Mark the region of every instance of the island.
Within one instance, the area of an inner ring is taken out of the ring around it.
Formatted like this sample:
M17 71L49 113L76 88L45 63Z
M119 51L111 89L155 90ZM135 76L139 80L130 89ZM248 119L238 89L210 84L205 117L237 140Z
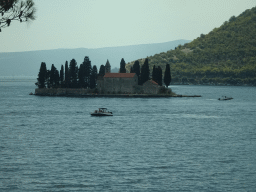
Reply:
M35 95L40 96L60 96L83 97L156 97L184 97L184 95L178 95L169 88L168 87L171 81L170 67L167 63L164 76L162 79L162 68L154 68L151 75L150 72L147 59L141 67L140 67L139 63L135 63L130 73L126 73L125 63L124 59L121 60L119 73L111 73L111 67L109 62L107 59L106 65L101 65L99 72L99 74L96 66L91 67L91 62L88 57L85 57L83 62L78 69L75 59L71 59L69 66L67 61L65 64L65 72L63 64L61 67L60 73L55 67L53 63L50 71L46 69L46 64L42 61L36 84L39 87L35 89ZM200 97L200 95L188 96L191 97ZM162 80L164 79L165 86L163 86Z
M138 76L134 73L107 73L103 76L98 76L97 81L96 87L92 89L90 88L39 88L35 89L35 95L48 96L67 96L88 97L169 97L178 96L170 89L159 85L152 79L147 81L142 85L138 85Z

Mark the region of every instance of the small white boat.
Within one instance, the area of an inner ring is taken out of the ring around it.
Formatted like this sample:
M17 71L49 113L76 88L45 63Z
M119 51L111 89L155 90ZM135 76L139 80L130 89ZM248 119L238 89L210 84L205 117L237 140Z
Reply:
M230 100L234 98L230 97L222 96L221 98L218 98L218 100Z
M96 110L92 113L90 114L93 116L113 116L112 112L107 111L107 108L98 108L100 109Z

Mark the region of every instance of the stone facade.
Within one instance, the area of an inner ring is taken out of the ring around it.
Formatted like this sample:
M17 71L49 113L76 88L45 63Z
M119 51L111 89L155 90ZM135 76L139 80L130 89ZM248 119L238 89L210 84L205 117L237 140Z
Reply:
M146 82L142 85L138 85L138 76L134 73L106 73L104 77L98 77L97 84L97 88L99 93L102 94L127 94L125 93L134 94L158 94L159 92L160 86L155 82L151 80L150 80Z
M99 77L97 81L97 88L100 94L101 93L113 94L130 93L134 93L134 88L138 83L138 78L136 74L137 73L106 73L104 77Z

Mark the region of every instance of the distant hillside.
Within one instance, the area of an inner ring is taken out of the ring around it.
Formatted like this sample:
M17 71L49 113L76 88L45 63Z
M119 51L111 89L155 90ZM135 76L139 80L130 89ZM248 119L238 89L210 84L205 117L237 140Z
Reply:
M153 65L161 66L164 71L166 63L170 63L172 74L172 83L209 84L226 84L241 85L243 84L256 85L256 7L245 11L237 17L233 16L221 26L212 30L209 34L206 35L202 34L196 39L189 43L184 44L183 46L179 45L175 49L148 57L151 71L152 72ZM127 70L135 62L133 61L127 65ZM144 64L144 59L139 59L140 64Z
M92 65L96 65L99 68L101 64L105 64L108 58L113 70L116 66L119 70L121 60L123 57L126 63L139 58L143 58L158 53L172 49L180 44L191 42L188 40L177 40L172 42L152 44L135 45L119 47L112 47L93 49L80 48L78 49L62 49L48 50L38 51L20 52L4 53L0 53L0 76L17 76L21 75L30 76L36 75L38 74L41 62L45 62L49 70L53 63L59 71L62 63L63 65L67 59L68 63L73 58L77 61L78 65L81 64L85 56L89 56Z
M111 68L111 72L114 73L119 73L119 68L115 67L116 68Z

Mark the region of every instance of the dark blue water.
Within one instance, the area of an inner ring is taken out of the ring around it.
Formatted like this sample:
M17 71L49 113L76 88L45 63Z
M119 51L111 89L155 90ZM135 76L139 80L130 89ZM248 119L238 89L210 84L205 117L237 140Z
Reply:
M24 78L17 79L9 78L0 78L0 191L154 191L255 191L256 185L256 87L198 86L172 86L173 92L190 95L201 94L202 98L83 98L30 96L29 92L34 92L34 79ZM92 117L88 114L99 107L106 107L113 112L114 117ZM217 101L222 95L231 96L235 99L228 101Z

